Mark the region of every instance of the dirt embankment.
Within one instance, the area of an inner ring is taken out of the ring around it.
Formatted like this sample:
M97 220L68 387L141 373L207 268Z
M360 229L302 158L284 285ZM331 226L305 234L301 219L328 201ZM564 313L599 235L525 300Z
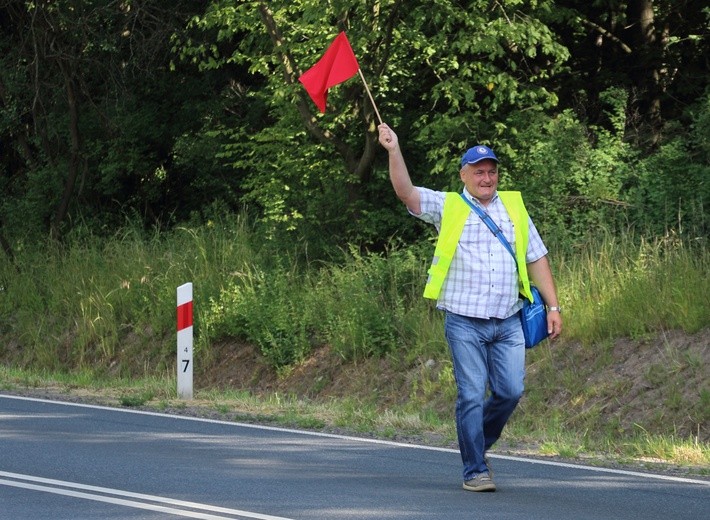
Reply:
M526 384L530 389L542 384L549 386L550 370L573 381L560 381L543 396L549 407L563 407L568 415L595 416L599 423L612 425L620 431L691 437L701 442L710 442L710 328L692 335L676 331L636 340L620 339L609 345L583 348L576 344L558 343L549 347L549 358L529 364ZM255 348L244 344L225 343L215 346L214 362L199 372L197 384L202 387L245 389L255 394L279 393L314 399L353 397L385 407L404 403L412 397L413 382L420 382L423 377L435 378L445 360L419 360L411 366L403 366L399 359L391 358L365 360L355 363L346 363L326 347L315 350L310 357L296 367L280 373L269 368ZM444 414L454 407L450 397L429 395L430 406Z

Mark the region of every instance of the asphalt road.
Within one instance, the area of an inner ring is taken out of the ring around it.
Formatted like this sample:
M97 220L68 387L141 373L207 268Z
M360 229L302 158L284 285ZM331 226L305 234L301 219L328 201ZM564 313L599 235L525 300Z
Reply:
M312 519L344 520L359 519L495 519L554 520L558 519L695 520L710 518L710 481L602 469L500 456L492 457L498 488L497 493L474 493L461 490L459 456L457 451L321 434L86 405L32 399L0 394L0 520L156 519L179 518L289 520Z

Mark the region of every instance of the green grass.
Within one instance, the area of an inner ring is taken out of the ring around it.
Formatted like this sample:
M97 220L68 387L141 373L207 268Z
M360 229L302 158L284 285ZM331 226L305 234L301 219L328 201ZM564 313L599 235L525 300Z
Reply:
M566 335L587 343L596 343L610 338L627 337L638 338L660 330L681 329L692 334L708 326L710 306L709 292L710 288L710 254L707 247L685 242L673 236L658 238L652 241L635 239L629 236L606 236L568 259L562 259L558 268L558 277L562 302L573 318L567 321Z
M306 253L262 242L241 217L194 228L180 228L167 233L129 230L109 239L76 236L63 245L51 243L17 249L18 270L0 256L0 361L0 388L7 390L53 386L61 390L103 394L118 406L150 406L163 411L187 406L175 397L175 290L186 281L194 282L196 356L205 371L219 364L217 343L254 344L272 369L285 379L318 347L327 344L346 367L375 359L401 377L402 384L384 394L363 380L360 393L342 400L278 394L256 396L243 389L200 390L196 400L227 419L257 420L303 428L339 428L391 438L404 435L431 437L446 444L456 441L451 412L456 393L440 314L420 296L431 251L421 245L369 254L350 247L326 262L309 260ZM528 353L528 390L502 440L509 445L536 445L542 453L573 457L602 452L619 457L661 459L688 465L708 466L710 387L703 351L664 340L672 330L701 335L710 325L710 253L705 242L690 242L673 235L651 239L606 235L551 258L565 317L564 338L552 345L546 343ZM654 395L648 406L652 413L631 427L623 420L640 406L634 393L641 383ZM331 377L313 380L310 395L321 395ZM641 351L631 353L620 350L620 342L630 342ZM624 367L638 378L615 376ZM640 361L630 368L621 355Z

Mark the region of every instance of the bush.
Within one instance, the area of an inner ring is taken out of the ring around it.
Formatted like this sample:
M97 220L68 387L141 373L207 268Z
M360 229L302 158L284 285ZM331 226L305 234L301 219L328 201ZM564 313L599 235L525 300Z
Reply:
M311 350L312 325L309 311L308 290L303 284L303 279L295 273L278 269L266 272L257 267L251 267L234 274L234 278L218 297L210 302L205 320L206 325L205 329L211 339L230 337L238 338L256 344L265 358L276 368L287 366L302 360Z
M662 144L657 152L640 161L637 174L629 187L628 198L633 208L633 220L639 223L641 227L656 235L662 235L672 230L698 237L706 236L710 230L710 181L710 154L708 150L706 131L710 128L710 94L703 103L699 104L696 112L692 113L693 122L688 129L677 127L667 129L672 137Z

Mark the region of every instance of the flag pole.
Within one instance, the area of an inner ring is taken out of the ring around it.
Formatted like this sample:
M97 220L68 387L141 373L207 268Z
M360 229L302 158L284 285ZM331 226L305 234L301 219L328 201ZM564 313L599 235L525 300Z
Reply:
M367 83L363 74L360 68L358 68L358 72L363 83L366 89L368 95L380 124L384 123L383 122L376 105Z

